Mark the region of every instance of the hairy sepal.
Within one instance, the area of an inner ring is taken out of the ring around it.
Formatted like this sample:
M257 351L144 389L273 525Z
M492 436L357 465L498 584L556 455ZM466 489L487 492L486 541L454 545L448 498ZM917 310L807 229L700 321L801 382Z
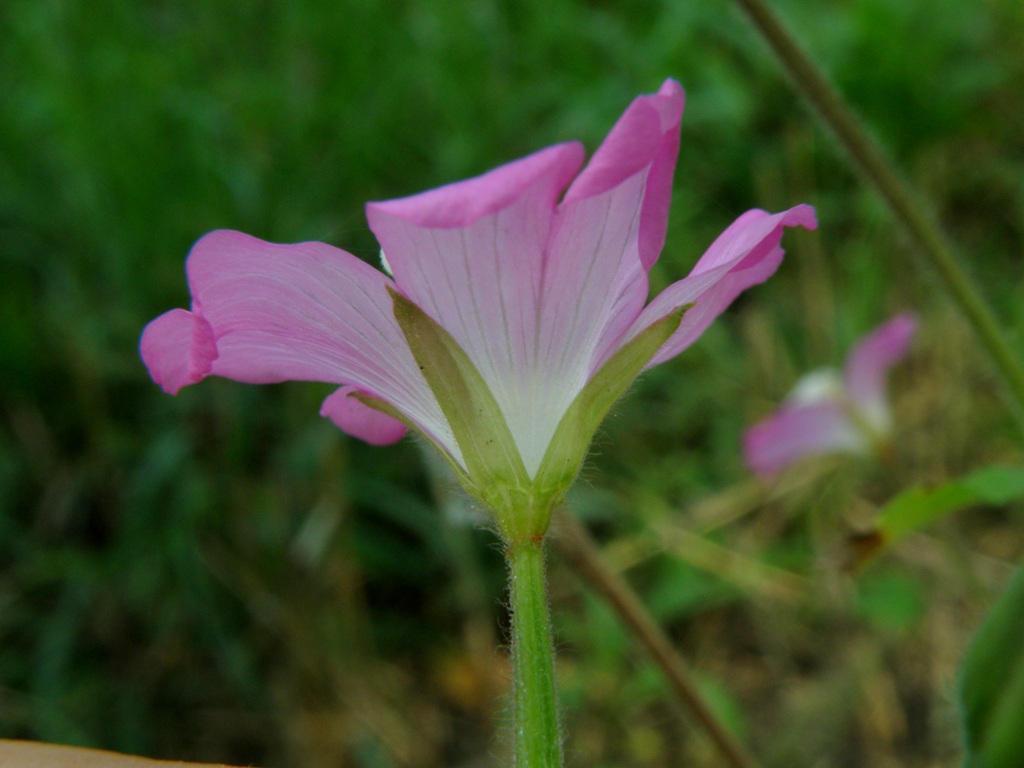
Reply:
M449 423L463 457L464 467L453 467L466 490L494 513L502 535L508 540L522 540L543 536L549 523L552 503L538 495L525 467L511 431L493 395L476 367L451 335L413 302L390 287L395 316L423 375Z
M678 328L685 313L693 305L689 304L678 308L647 328L606 361L575 399L561 419L534 480L534 486L540 495L551 495L560 499L579 473L595 433L614 403L621 397L655 354Z

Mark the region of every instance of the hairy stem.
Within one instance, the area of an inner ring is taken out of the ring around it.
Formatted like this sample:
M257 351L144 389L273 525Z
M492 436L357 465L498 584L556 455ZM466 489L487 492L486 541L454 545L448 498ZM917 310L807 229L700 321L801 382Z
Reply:
M545 556L542 540L507 541L505 552L510 574L510 599L512 614L512 648L514 672L514 736L516 768L561 768L561 747L554 679L554 661L545 576Z
M974 330L1004 383L1014 415L1024 431L1024 365L1005 337L988 303L959 265L935 219L912 193L891 162L829 81L764 0L737 0L770 45L798 88L813 105L899 221L903 224L923 256L938 276L942 285Z
M595 543L584 526L570 514L559 515L557 543L565 559L582 578L608 602L660 669L677 697L701 724L720 750L728 765L734 768L755 768L756 764L753 758L723 725L699 693L686 663L676 651L669 639L626 582L605 564Z

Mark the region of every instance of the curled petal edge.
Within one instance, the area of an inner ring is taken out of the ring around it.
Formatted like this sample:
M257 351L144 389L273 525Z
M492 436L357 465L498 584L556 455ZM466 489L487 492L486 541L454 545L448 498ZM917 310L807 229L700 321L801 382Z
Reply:
M327 397L321 406L320 415L328 419L343 431L352 436L376 446L384 446L399 442L406 434L408 429L405 423L377 409L371 407L363 400L374 396L350 385L345 385Z
M651 324L682 306L691 305L677 331L650 360L646 367L651 368L676 356L696 341L713 321L745 290L764 281L773 274L781 263L784 253L780 243L785 227L798 226L812 231L817 225L814 209L807 205L799 205L780 213L772 214L759 210L747 211L719 236L702 257L688 276L667 287L645 308L624 338L626 343Z
M212 327L201 315L179 308L162 314L149 323L144 330L140 342L140 354L153 380L168 394L175 395L184 387L199 382L211 372L213 362L218 355Z

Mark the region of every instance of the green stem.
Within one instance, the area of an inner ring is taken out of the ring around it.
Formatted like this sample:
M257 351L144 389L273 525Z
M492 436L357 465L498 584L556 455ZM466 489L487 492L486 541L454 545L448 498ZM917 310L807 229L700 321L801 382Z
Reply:
M514 720L515 766L519 768L560 768L562 764L560 737L554 679L554 661L545 578L545 555L541 539L507 543L505 552L510 572L510 597L512 613L512 646L514 673Z
M893 165L847 105L841 96L764 0L737 0L769 43L797 86L810 101L916 243L920 252L938 275L940 282L973 328L1003 381L1019 424L1024 430L1024 365L1007 341L989 305L960 266L933 217L914 196Z

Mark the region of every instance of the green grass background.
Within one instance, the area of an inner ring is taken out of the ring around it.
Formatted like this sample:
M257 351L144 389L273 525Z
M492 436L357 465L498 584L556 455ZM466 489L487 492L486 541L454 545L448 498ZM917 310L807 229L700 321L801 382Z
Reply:
M989 462L1021 462L1020 441L971 333L886 212L810 115L744 17L729 2L377 1L6 0L0 8L0 736L97 746L161 757L278 766L485 766L502 764L508 746L494 731L505 720L504 575L494 539L431 474L414 442L377 450L348 439L316 415L327 385L248 386L212 379L171 399L150 382L136 352L140 330L153 316L188 301L182 263L192 242L211 228L233 227L272 241L324 240L373 261L378 250L361 211L366 200L397 197L466 177L563 139L581 138L592 151L630 100L674 76L689 94L667 245L653 276L655 289L683 276L716 234L746 208L814 204L821 230L787 235L788 258L777 276L745 297L686 354L645 376L607 422L572 501L699 671L708 696L768 766L932 766L958 764L952 676L970 634L1024 545L1022 508L980 509L935 526L856 579L844 572L841 545L847 528L906 484L938 481ZM937 213L1019 349L1024 349L1024 54L1024 5L1014 0L786 0L777 6ZM708 741L666 696L666 688L607 609L554 557L552 581L569 765L720 765ZM892 381L900 429L895 457L885 467L851 460L810 462L770 489L750 479L740 462L739 437L810 367L839 362L853 338L907 307L924 318L914 355Z

